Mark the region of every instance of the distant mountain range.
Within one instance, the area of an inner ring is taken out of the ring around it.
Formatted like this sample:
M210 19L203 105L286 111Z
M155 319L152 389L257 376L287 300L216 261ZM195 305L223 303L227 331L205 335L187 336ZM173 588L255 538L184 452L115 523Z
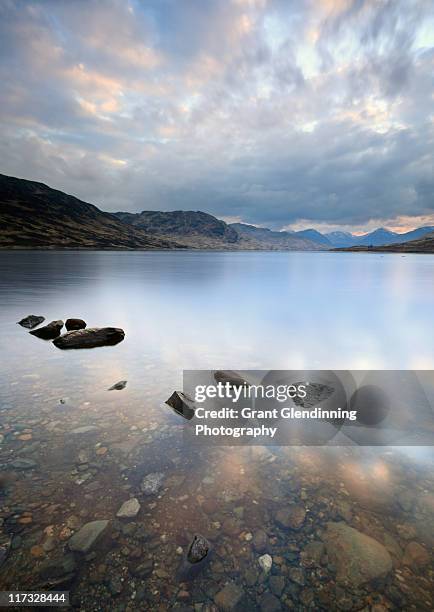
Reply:
M243 223L228 224L207 213L199 211L152 211L107 213L90 204L40 183L6 176L0 174L0 249L175 249L272 250L308 250L312 251L336 249L409 251L434 252L434 227L423 227L401 234L382 228L361 236L339 231L322 234L313 228L300 231L276 231Z

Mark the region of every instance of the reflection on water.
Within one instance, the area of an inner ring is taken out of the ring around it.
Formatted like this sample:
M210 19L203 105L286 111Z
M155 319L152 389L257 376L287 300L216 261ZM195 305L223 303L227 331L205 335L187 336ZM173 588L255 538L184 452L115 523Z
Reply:
M356 369L361 368L433 368L434 259L430 256L294 253L0 253L1 348L0 423L1 501L0 580L3 588L70 588L73 605L84 610L184 609L202 611L217 609L261 610L296 609L352 610L433 609L434 482L431 449L307 448L270 447L193 449L183 446L182 421L162 403L181 384L183 368L223 369L280 368ZM118 346L86 351L59 352L53 345L31 336L14 322L31 313L53 319L83 317L90 326L113 325L125 329L126 339ZM90 521L110 519L100 538L83 553L69 551L70 538ZM184 560L194 533L205 535L213 547L208 558L193 567ZM137 497L141 507L135 518L115 518L121 504L131 497ZM160 483L152 493L142 484L149 474L160 474ZM330 523L341 523L345 530L335 542ZM123 390L106 391L119 380L129 381ZM364 533L376 540L363 540Z

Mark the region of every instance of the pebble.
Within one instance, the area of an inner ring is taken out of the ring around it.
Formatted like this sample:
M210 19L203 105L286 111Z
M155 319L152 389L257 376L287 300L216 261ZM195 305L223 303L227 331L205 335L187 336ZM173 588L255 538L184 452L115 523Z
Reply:
M269 554L265 554L258 558L258 563L265 573L268 573L271 569L273 562L272 558Z

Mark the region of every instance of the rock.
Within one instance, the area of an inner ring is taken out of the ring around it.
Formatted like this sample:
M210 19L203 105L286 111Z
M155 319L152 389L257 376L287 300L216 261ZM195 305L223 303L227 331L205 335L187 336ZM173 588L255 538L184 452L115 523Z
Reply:
M325 548L323 543L319 541L314 541L307 544L301 553L300 557L302 566L308 568L318 567L320 565L321 559L324 553Z
M45 319L45 317L41 316L32 315L28 315L28 316L22 319L17 323L20 325L28 329L32 329L38 325L40 325Z
M123 503L116 515L119 518L132 518L136 516L140 510L140 504L137 498L131 498Z
M241 601L244 595L243 589L239 586L232 582L230 582L214 596L214 600L215 604L223 611L229 611L234 610Z
M0 543L0 568L6 560L8 555L11 548L11 542L12 544L11 538L7 537L5 537Z
M271 569L273 561L272 562L272 558L269 554L265 554L260 557L259 556L258 562L260 566L265 573L268 573Z
M278 575L276 576L271 576L269 580L269 582L272 593L278 597L280 597L285 587L285 580L284 576Z
M397 496L397 500L399 505L404 511L409 512L412 510L415 500L415 494L410 491L405 490L405 491L400 492Z
M288 508L280 509L275 513L274 517L276 522L281 528L288 529L299 530L302 526L305 520L306 512L304 505L300 504L294 505Z
M96 426L91 425L89 426L85 426L79 427L75 429L70 432L71 435L82 435L99 432L99 428Z
M281 610L281 605L279 600L276 596L268 592L264 592L260 598L260 608L261 612L277 612Z
M45 580L50 580L59 578L66 575L73 574L78 569L73 554L69 553L64 556L46 560L40 565L39 570L40 577Z
M402 564L412 567L422 567L428 564L430 560L430 556L427 550L423 546L418 543L413 541L408 544L407 545L404 552L404 556L402 560Z
M259 530L254 533L253 540L253 546L256 551L261 553L266 551L268 546L268 537L266 533L262 530Z
M26 470L35 468L37 466L36 462L30 459L16 459L11 463L11 467L17 470Z
M337 523L329 522L325 533L323 537L329 560L336 569L336 579L338 583L348 583L355 587L369 582L374 579L385 578L392 568L392 560L390 554L384 546L372 538L341 522Z
M125 388L127 384L127 381L125 380L121 380L123 381L120 381L111 386L108 390L121 390Z
M107 328L92 328L70 331L56 339L52 342L55 346L61 349L69 349L92 348L110 345L115 345L124 340L125 334L121 328L105 327Z
M68 318L65 323L65 326L67 331L76 330L80 330L86 328L86 323L84 320L75 318Z
M165 477L164 473L157 472L151 473L144 477L141 484L141 491L147 496L156 494L162 488Z
M244 387L247 388L251 385L243 378L235 372L230 370L226 371L222 370L222 371L214 371L214 378L216 382L226 384L224 383L229 383L230 386L236 388Z
M69 549L76 552L86 553L90 550L97 540L105 530L109 524L109 520L97 520L85 524L80 530L71 537L68 543Z
M63 321L59 320L51 322L45 326L31 331L29 333L39 338L46 340L52 340L56 338L60 335L61 330L63 326Z
M207 555L211 547L210 543L208 542L206 538L200 535L195 535L187 553L187 560L191 563L197 563L203 560Z
M184 393L180 391L174 391L165 403L169 406L178 414L189 420L194 417L196 407L193 400L189 395Z
M288 572L290 580L295 583L301 586L305 586L305 581L304 574L302 569L298 567L291 567Z

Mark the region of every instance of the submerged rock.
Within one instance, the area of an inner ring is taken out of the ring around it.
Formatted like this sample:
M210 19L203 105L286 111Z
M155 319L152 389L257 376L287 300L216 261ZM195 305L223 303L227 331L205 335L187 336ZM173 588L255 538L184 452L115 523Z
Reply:
M214 373L214 379L218 382L223 384L228 383L232 387L238 388L241 387L248 387L251 385L247 381L235 372L233 371L227 371L219 370Z
M51 322L45 326L42 327L35 330L30 331L29 333L39 338L46 340L52 340L56 338L60 335L63 325L64 325L62 320L57 320Z
M218 608L224 611L230 611L235 609L240 603L244 595L243 589L238 585L232 582L230 582L214 596L214 601Z
M278 510L275 514L275 519L278 525L282 528L286 528L295 530L299 530L302 526L304 522L306 514L306 510L303 504L296 504L290 506L287 508Z
M151 473L144 477L141 484L141 491L147 496L156 494L162 488L165 477L164 473L157 472Z
M125 335L124 331L119 328L107 327L105 328L92 328L70 331L56 339L53 343L57 347L63 349L69 349L92 348L110 345L116 345L124 339Z
M69 549L76 552L87 553L92 547L108 526L109 522L108 520L96 520L86 524L76 533L71 537L68 543Z
M20 325L28 329L32 329L44 322L46 317L33 315L28 315L28 316L22 319L17 323Z
M95 433L99 431L99 427L92 425L88 425L90 426L84 426L76 428L70 432L70 434L75 435L84 435L92 433Z
M45 580L54 580L62 577L66 575L71 575L75 573L77 569L77 566L73 554L69 553L64 556L46 560L41 565L39 569L40 577Z
M259 556L258 562L260 566L265 573L267 573L271 570L273 561L271 556L269 554L265 554L260 557Z
M37 466L36 462L30 459L16 459L11 463L11 467L17 470L26 470L35 468Z
M6 560L10 550L11 546L11 539L10 537L6 537L0 544L0 568Z
M413 541L408 544L405 549L404 554L402 561L403 564L414 568L422 567L428 564L430 560L430 556L427 550L423 546L418 543Z
M73 318L68 318L65 323L65 328L66 326L67 331L84 329L87 325L85 321L81 319Z
M178 414L189 420L194 417L196 407L193 400L189 395L184 393L180 391L174 391L173 393L165 403L171 407Z
M197 563L203 560L207 555L211 547L211 546L207 539L200 535L195 535L188 551L187 556L187 560L191 563Z
M336 523L329 522L323 537L330 562L336 567L336 579L338 583L348 583L355 587L375 579L385 578L392 568L392 559L386 548L373 538L362 533L342 522Z
M116 515L119 518L132 518L136 516L140 510L140 504L137 498L131 498L123 503Z
M125 380L121 380L123 381L120 381L111 386L108 390L121 390L125 388L127 384L127 381Z

